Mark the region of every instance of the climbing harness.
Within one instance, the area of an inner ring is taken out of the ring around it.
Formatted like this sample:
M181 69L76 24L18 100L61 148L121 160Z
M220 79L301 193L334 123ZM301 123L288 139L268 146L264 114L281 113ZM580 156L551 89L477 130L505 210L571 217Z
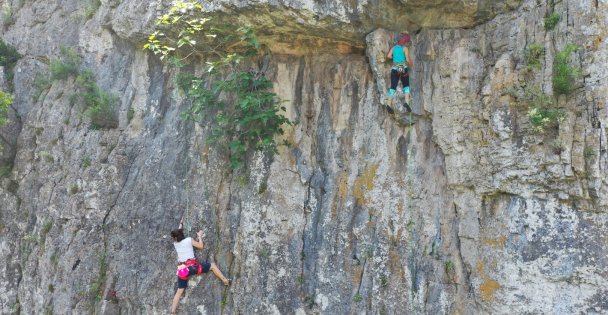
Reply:
M407 68L408 67L403 64L397 64L392 68L397 70L397 74L401 77L405 77L409 76L407 69Z
M195 258L191 258L184 262L181 262L178 264L177 275L180 279L184 280L188 280L191 270L196 272L198 274L202 274L202 266ZM192 266L195 269L191 269Z

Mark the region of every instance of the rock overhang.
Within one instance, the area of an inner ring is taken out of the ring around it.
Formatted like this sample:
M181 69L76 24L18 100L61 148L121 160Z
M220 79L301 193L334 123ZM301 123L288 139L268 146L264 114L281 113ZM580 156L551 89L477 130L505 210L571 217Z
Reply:
M521 4L519 0L496 1L486 0L435 0L423 1L401 0L397 1L389 0L340 1L336 0L320 1L307 0L297 1L291 0L267 1L235 1L228 0L215 2L206 5L206 9L223 20L251 26L255 31L262 43L268 44L272 51L291 54L322 53L326 52L347 53L362 53L365 47L365 36L376 29L381 28L398 32L415 33L423 29L470 28L487 21L502 12L516 9Z

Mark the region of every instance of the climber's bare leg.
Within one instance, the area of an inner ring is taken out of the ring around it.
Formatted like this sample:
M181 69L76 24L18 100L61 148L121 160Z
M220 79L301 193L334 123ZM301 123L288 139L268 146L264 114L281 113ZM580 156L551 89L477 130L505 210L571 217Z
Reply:
M185 289L183 288L178 288L173 299L171 310L172 313L170 314L175 314L176 312L177 307L181 297Z
M229 281L223 274L220 270L215 263L211 263L211 265L210 269L217 278L221 280L224 284L224 285L228 285L229 283Z

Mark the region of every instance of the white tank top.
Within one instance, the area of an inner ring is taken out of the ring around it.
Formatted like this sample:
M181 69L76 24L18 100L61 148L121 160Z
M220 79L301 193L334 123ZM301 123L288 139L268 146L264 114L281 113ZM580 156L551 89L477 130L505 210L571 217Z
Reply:
M184 262L189 259L194 258L195 258L194 252L192 244L192 238L188 237L179 242L175 242L173 243L177 253L178 257L178 262Z

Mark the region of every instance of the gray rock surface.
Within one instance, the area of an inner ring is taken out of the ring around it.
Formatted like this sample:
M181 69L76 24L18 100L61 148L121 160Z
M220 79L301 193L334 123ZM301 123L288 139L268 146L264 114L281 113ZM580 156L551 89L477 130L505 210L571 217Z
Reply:
M178 116L187 106L174 84L175 73L141 48L162 3L143 1L101 1L101 5L73 0L6 1L14 22L5 25L1 37L24 55L15 68L15 110L21 117L14 168L0 188L0 314L168 314L174 290L175 254L168 234L184 214L191 233L200 228L206 231L206 249L197 255L215 262L234 281L227 290L210 274L192 281L179 314L608 314L607 242L608 216L606 130L608 51L605 41L608 7L605 1L562 1L551 6L535 1L520 1L282 2L214 2L211 7L241 14L238 19L257 22L265 42L273 52L269 69L276 93L286 100L287 116L297 122L284 135L294 146L280 148L278 156L252 155L246 172L230 172L225 153L204 142L210 127L184 121ZM79 104L71 105L70 97L76 86L74 78L55 82L38 97L32 83L39 71L46 71L62 46L75 48L102 88L118 97L119 128L92 131ZM398 124L383 107L381 52L389 46L377 39L402 29L421 29L413 41L412 107L418 119L413 126ZM566 119L543 135L532 132L523 98L526 87L538 87L552 95L553 56L569 42L581 47L570 59L583 71L573 95L558 97L558 105L568 112ZM527 71L522 52L533 42L541 43L546 49L542 69ZM545 31L543 17L554 10L561 18L555 30Z

